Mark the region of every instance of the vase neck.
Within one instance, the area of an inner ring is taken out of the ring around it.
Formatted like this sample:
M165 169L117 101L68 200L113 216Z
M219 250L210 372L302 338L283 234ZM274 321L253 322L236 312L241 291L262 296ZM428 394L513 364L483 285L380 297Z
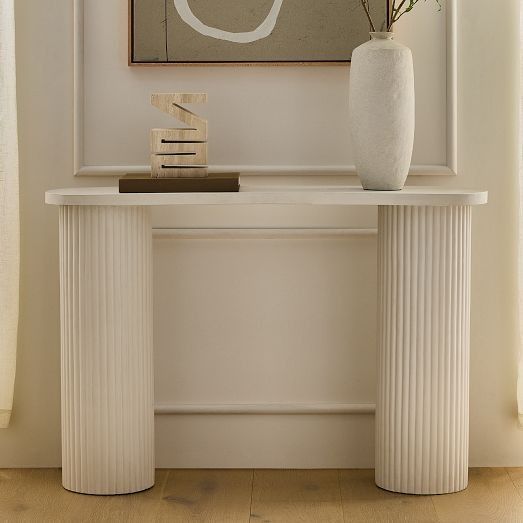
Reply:
M392 40L394 37L394 32L370 32L370 35L373 40Z

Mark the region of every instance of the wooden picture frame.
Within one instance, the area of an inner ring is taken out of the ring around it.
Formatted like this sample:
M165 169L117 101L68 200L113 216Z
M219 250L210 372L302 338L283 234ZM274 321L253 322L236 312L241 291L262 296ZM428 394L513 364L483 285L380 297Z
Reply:
M137 59L135 55L135 34L134 29L135 11L134 7L137 0L128 0L128 65L132 67L195 66L228 66L232 65L239 66L265 66L270 65L274 66L319 65L345 65L350 64L350 59L344 60L244 60L230 60L218 61L198 60L192 61L188 60L178 61L171 61L155 60L153 61ZM389 15L392 0L383 0L387 19ZM167 24L167 17L165 21Z

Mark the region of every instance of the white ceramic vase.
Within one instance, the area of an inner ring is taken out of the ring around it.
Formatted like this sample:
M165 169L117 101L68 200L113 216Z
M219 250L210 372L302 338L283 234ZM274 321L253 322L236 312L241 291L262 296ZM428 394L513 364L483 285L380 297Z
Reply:
M356 170L364 189L373 190L399 190L403 188L411 163L414 137L415 119L415 103L414 78L412 54L409 48L392 40L395 34L388 32L371 33L372 39L353 50L350 77L350 122Z

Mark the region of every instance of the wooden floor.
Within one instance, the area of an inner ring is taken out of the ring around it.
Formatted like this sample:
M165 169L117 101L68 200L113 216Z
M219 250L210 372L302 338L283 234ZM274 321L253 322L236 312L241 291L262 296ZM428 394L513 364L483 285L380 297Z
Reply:
M505 522L523 522L523 469L471 469L469 487L465 492L441 496L406 496L382 491L374 486L372 470L157 470L155 488L142 493L124 496L88 496L70 493L61 488L60 471L55 469L0 470L0 522L85 522L157 522L189 522L258 523L281 522L287 523L374 522L454 522L458 523Z

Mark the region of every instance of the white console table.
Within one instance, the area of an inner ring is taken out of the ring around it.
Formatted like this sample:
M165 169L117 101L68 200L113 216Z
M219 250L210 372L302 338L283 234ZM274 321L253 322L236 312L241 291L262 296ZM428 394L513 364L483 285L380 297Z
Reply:
M149 488L154 484L154 450L152 328L152 242L150 207L161 205L298 205L379 206L378 243L378 378L376 424L376 484L385 489L402 493L433 494L456 492L468 486L468 420L471 235L471 206L487 203L487 192L418 187L396 192L366 192L360 188L320 187L296 189L258 187L236 193L164 194L119 194L116 188L78 188L47 191L46 202L60 207L60 254L62 393L62 459L64 488L77 492L95 494L131 493Z

